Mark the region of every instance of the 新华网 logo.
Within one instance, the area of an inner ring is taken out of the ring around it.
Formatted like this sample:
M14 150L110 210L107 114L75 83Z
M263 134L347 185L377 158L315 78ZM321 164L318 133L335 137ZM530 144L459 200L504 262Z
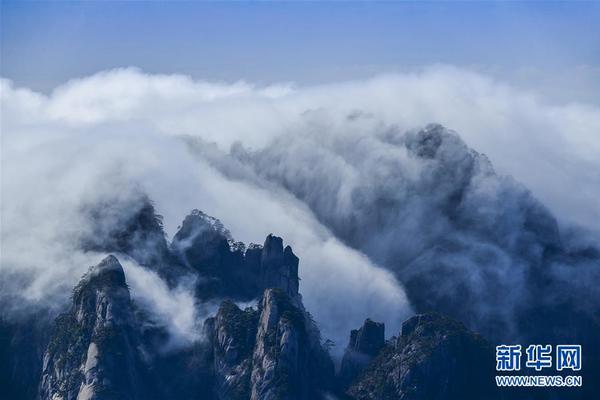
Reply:
M582 350L581 345L556 345L554 354L552 345L530 344L522 353L522 345L502 345L496 346L496 370L500 372L508 372L521 371L521 357L525 355L525 367L539 372L545 369L552 369L553 365L556 371L580 371L582 367ZM516 375L496 376L497 386L523 386L546 387L550 386L569 387L575 387L582 386L582 377L575 375Z

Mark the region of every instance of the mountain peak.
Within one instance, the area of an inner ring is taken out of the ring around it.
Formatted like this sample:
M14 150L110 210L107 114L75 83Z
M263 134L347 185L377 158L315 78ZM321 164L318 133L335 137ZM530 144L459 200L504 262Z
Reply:
M73 304L70 311L57 317L54 331L44 355L39 397L45 399L100 399L117 398L103 395L107 393L119 393L120 398L137 399L146 398L142 394L143 388L139 383L144 369L138 349L140 344L130 296L123 269L116 257L109 255L98 264L90 268L76 287L73 294Z
M113 254L106 257L98 264L89 268L88 272L84 275L74 290L74 298L77 299L88 289L104 290L111 289L125 289L128 293L128 289L124 271L122 266L118 260Z
M113 271L124 274L122 266L118 260L115 256L111 254L104 258L100 263L95 266L91 267L91 272L95 274L100 274L109 272Z
M345 388L367 367L369 363L385 345L385 327L384 323L379 323L367 318L359 329L352 330L350 334L350 339L342 360L340 371L340 382L342 387Z

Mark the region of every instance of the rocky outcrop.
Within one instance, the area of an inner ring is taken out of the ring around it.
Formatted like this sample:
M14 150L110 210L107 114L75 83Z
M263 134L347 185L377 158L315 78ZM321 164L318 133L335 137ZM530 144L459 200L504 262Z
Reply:
M295 306L289 296L282 289L267 289L263 296L255 346L252 358L253 366L251 377L251 400L299 399L320 399L331 389L333 379L333 365L326 351L321 347L319 333L309 315L301 309Z
M141 384L143 367L138 354L138 339L135 327L130 296L122 267L114 256L107 256L100 264L91 268L74 290L72 310L56 318L56 327L43 359L43 366L39 392L41 400L60 400L143 399L145 386Z
M248 300L260 297L266 288L280 288L299 304L299 295L298 260L289 245L284 248L282 238L270 234L262 246L252 244L247 247L242 243L234 241L230 233L219 220L198 210L194 210L184 220L181 227L174 237L171 246L171 250L183 264L198 272L202 278L198 285L197 294L200 299L223 297L239 300Z
M233 240L230 233L219 220L208 215L198 210L193 210L184 220L179 230L175 235L171 244L171 250L182 263L198 273L202 277L197 289L198 298L205 299L216 297L225 297L243 300L247 300L260 296L258 277L259 273L259 265L247 263L245 257L245 244Z
M340 368L340 380L342 388L346 387L367 367L369 363L385 345L385 327L383 323L378 323L367 318L361 328L351 331L349 343L345 351Z
M213 351L214 387L215 398L223 400L249 400L319 399L333 390L333 364L328 354L321 346L319 333L310 316L303 308L296 306L287 294L280 289L267 289L257 310L250 308L242 310L229 300L222 303L215 317L207 320L205 325Z
M225 301L221 305L215 317L206 321L206 330L210 333L214 351L214 361L213 365L215 378L215 393L217 398L221 400L241 400L250 398L250 380L252 369L252 357L256 336L256 329L259 316L257 311L251 308L242 311L233 302Z
M299 294L299 288L298 267L299 259L294 254L290 246L283 247L283 240L280 238L269 234L265 241L262 252L261 261L261 280L262 288L279 288L296 302Z
M499 393L494 385L494 363L492 347L481 337L469 331L460 323L435 314L423 314L411 318L403 324L401 334L398 338L389 342L371 363L368 368L350 388L347 393L353 399L360 400L375 399L379 400L390 399L412 400L431 399L496 399Z

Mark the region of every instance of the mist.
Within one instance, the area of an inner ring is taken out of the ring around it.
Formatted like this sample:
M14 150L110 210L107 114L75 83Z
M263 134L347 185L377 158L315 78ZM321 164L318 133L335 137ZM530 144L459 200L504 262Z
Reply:
M378 76L368 80L300 88L292 83L263 87L244 82L216 83L197 81L182 75L151 75L134 68L107 71L65 83L46 96L2 80L2 243L1 266L2 304L20 304L14 313L42 307L57 310L67 305L69 292L89 266L99 262L103 255L81 251L78 243L93 230L83 211L87 205L106 203L121 205L123 212L137 203L140 192L148 196L164 219L166 235L172 237L186 214L195 207L221 220L237 241L261 243L270 232L284 238L300 259L300 289L306 307L320 325L324 337L334 340L341 352L350 332L368 317L385 322L387 336L398 333L401 322L414 312L401 281L430 288L423 279L440 271L433 261L452 267L446 287L437 286L439 301L466 285L479 304L472 324L484 326L494 317L510 325L515 308L526 291L521 289L531 254L522 255L522 240L529 240L526 250L535 252L536 245L554 243L554 231L576 225L570 246L597 245L600 214L600 109L587 104L546 105L534 95L473 72L447 66L433 66L415 74ZM193 303L185 285L171 290L156 277L127 259L124 264L134 300L167 326L177 344L198 340L198 325L211 309ZM441 129L440 153L431 158L423 157L420 138L427 129ZM456 223L443 208L457 187L467 187ZM541 216L546 239L530 238L524 223L530 215ZM486 298L491 287L511 293L502 308ZM450 243L460 250L436 254L437 245ZM433 121L450 129L428 126Z

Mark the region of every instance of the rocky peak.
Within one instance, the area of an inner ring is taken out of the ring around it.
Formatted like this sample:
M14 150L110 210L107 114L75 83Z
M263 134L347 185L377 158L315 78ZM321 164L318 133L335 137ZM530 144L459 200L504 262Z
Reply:
M299 259L293 252L290 246L283 247L283 240L279 237L269 234L266 239L263 247L261 259L261 282L263 288L278 288L282 290L293 299L297 298L299 294L299 286L298 269Z
M123 323L129 316L129 310L131 302L129 290L127 286L123 269L116 257L109 255L97 265L90 268L73 291L73 312L78 322L83 323L86 318L92 323L102 325Z
M173 244L185 247L190 247L195 243L202 242L207 245L211 240L216 240L220 239L229 242L233 242L229 231L224 226L220 220L209 215L197 209L193 209L185 218L173 239Z
M385 344L385 328L384 324L375 322L370 319L366 319L361 328L351 331L349 343L345 351L340 368L340 382L342 387L346 387L366 368L369 363L378 353Z
M142 367L138 352L139 341L137 336L131 301L122 266L114 256L108 256L97 265L89 269L75 289L73 295L73 305L70 312L60 315L56 320L55 329L44 356L42 376L40 386L40 396L41 400L58 399L96 400L120 398L135 399L143 397L143 385L139 384Z
M219 220L206 214L199 210L194 209L184 220L180 228L173 238L171 245L172 250L182 258L184 263L194 268L209 267L213 265L205 265L212 263L221 254L230 250L229 242L231 241L231 236L229 232Z
M333 388L333 364L327 353L321 346L319 333L308 313L302 308L295 305L287 294L277 287L265 291L257 310L250 308L242 310L233 302L227 301L222 303L215 317L207 319L205 326L213 352L213 360L215 384L214 391L217 399L271 400L284 399L310 400L321 398L322 393Z
M324 393L332 387L333 377L333 364L327 353L321 346L318 330L307 313L295 305L287 294L282 289L266 289L260 307L260 314L253 356L253 367L251 377L251 400L300 399L320 399Z
M352 330L348 347L353 350L362 353L367 354L374 357L383 346L385 341L385 324L375 322L370 319L366 319L362 327L357 330Z
M497 391L493 385L494 367L493 352L491 347L482 337L469 331L460 323L437 314L425 314L415 316L404 323L398 340L388 342L362 375L352 385L347 393L354 399L379 399L383 398L418 399L448 399L455 398L476 400L497 398Z
M234 241L230 233L219 220L197 210L193 210L184 220L181 227L174 237L171 246L171 251L186 265L200 274L204 279L200 280L197 290L198 296L203 299L212 297L231 298L238 300L246 300L258 298L266 288L280 288L299 304L298 259L288 245L284 248L282 238L272 235L267 236L263 246L251 244L247 247L241 242Z

